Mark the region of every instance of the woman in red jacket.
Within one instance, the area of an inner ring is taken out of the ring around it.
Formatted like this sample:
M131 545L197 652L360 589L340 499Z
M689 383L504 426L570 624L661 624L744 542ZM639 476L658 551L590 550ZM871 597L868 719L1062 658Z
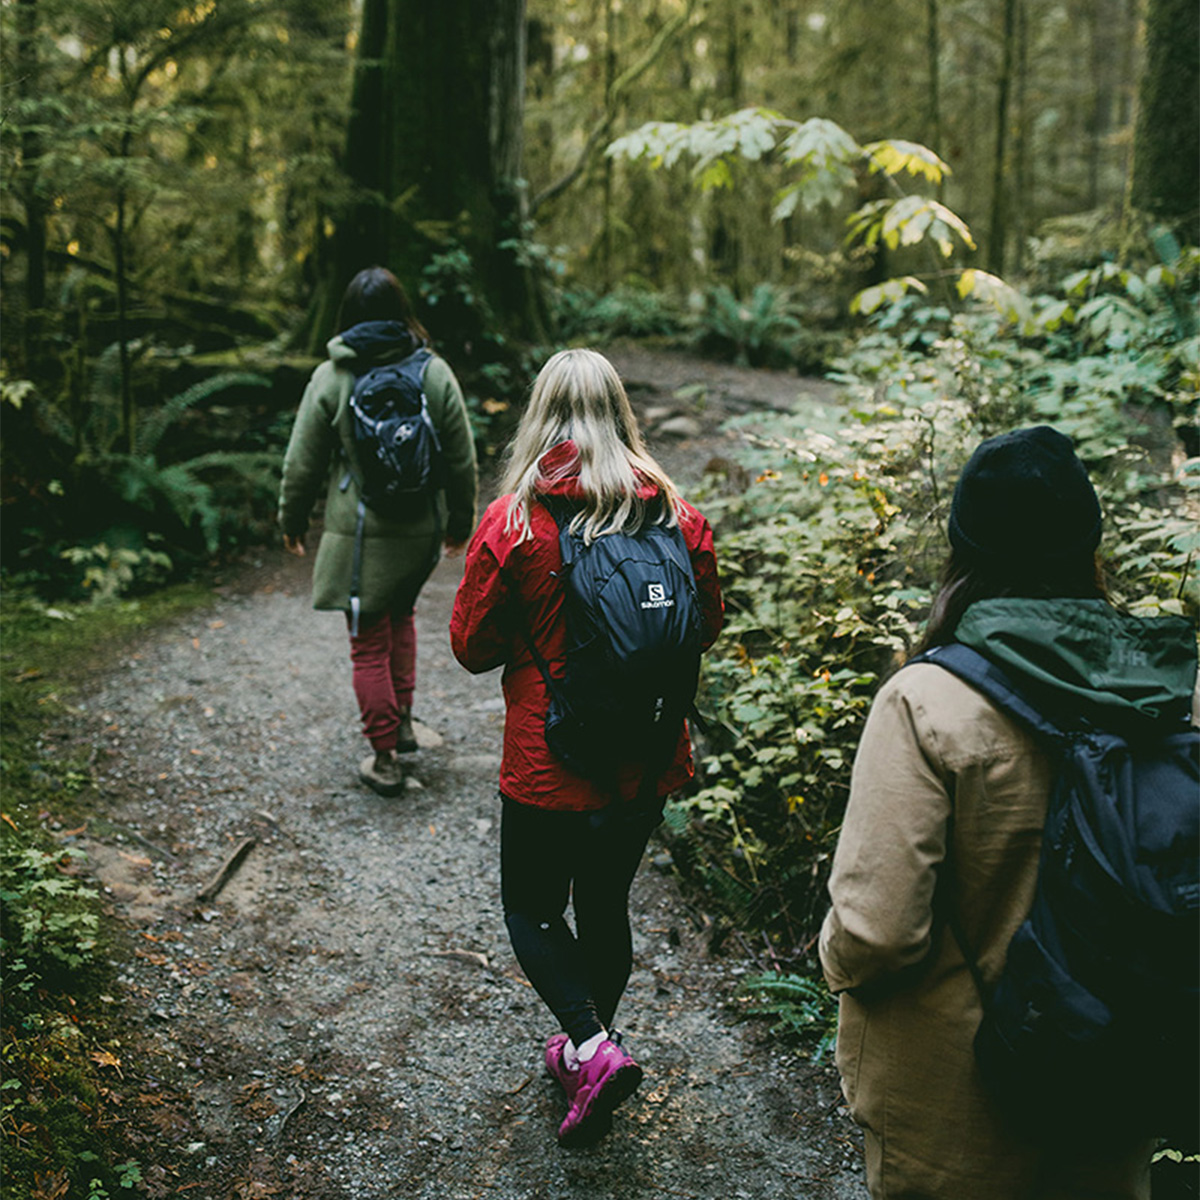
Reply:
M633 963L627 895L650 834L661 818L661 805L633 803L649 794L660 800L692 776L691 746L682 721L673 755L656 782L643 780L641 763L620 761L620 747L614 747L615 786L604 785L575 773L553 754L545 742L547 687L527 643L531 639L556 675L566 650L559 528L544 499L576 510L574 527L585 542L653 520L678 527L688 550L701 614L701 647L708 649L722 626L722 606L711 529L702 515L680 498L675 486L646 450L621 380L607 359L591 350L568 350L553 356L540 372L508 456L502 495L487 510L469 546L450 626L453 653L468 670L479 673L502 665L506 715L500 780L502 901L513 949L527 976L563 1029L546 1043L546 1066L566 1091L569 1108L558 1134L562 1145L590 1144L609 1131L612 1110L639 1085L643 1071L611 1036L613 1018ZM563 917L569 898L573 898L574 935Z

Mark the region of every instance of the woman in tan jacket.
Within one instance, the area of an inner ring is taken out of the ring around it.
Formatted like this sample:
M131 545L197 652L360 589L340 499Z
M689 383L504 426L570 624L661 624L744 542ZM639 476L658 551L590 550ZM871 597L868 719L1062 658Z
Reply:
M972 1049L982 1010L977 987L947 918L952 913L989 987L1002 969L1008 943L1031 907L1050 784L1050 763L1028 733L967 684L934 664L920 663L899 671L880 690L863 733L829 886L833 905L821 933L820 952L826 978L840 1000L837 1061L850 1111L865 1133L868 1184L874 1199L1007 1200L1148 1200L1150 1143L1133 1138L1073 1154L1051 1137L1045 1151L1008 1128L982 1088ZM951 560L931 617L926 646L958 640L998 660L1012 678L1056 679L1078 701L1081 680L1105 705L1137 707L1151 691L1186 713L1195 679L1195 644L1184 621L1166 628L1169 663L1143 653L1150 625L1161 644L1164 625L1121 616L1104 599L1095 564L1101 516L1095 493L1067 438L1046 426L996 437L978 447L959 479L950 520Z

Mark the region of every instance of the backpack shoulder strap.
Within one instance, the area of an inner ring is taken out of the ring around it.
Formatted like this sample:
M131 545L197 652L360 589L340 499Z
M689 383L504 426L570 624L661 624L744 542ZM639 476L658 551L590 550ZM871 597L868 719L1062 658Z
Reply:
M958 677L1035 734L1058 742L1062 735L1058 727L1039 713L995 662L960 642L950 642L943 646L936 646L908 660L904 666L910 666L916 662L931 662ZM953 906L947 906L943 919L965 962L980 1001L986 1011L990 1005L992 990L984 978L976 953ZM943 861L943 873L949 887L953 890L955 872L953 860L948 857ZM952 830L947 830L947 844L954 839Z
M960 643L947 643L916 655L905 664L930 663L941 666L974 688L1041 739L1061 747L1066 736L1063 730L1040 711L1014 684L1002 668L977 651ZM957 915L949 910L944 919L961 952L985 1010L990 1005L991 991L984 979L973 948ZM944 862L948 880L953 874L953 864L948 857Z
M433 355L427 347L422 346L406 357L395 364L405 375L411 375L415 383L423 389L425 375Z
M977 651L959 642L934 647L910 659L906 665L917 663L932 663L942 667L966 682L1038 736L1056 743L1061 742L1065 734L1064 729L1041 711L1013 682L1001 667Z
M348 369L355 375L356 387L374 372L385 370L400 370L407 376L411 376L417 385L423 387L424 377L433 354L427 347L422 346L401 359L370 362L360 366L350 365Z

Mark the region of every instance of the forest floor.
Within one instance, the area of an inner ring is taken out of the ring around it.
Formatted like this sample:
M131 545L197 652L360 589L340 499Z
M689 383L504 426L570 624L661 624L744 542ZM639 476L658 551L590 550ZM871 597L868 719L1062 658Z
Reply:
M269 548L229 575L209 608L167 627L131 650L88 690L73 727L58 736L92 746L103 811L62 839L84 850L122 929L112 1003L121 1036L121 1061L139 1079L125 1110L149 1194L219 1200L284 1197L300 1200L658 1200L662 1198L864 1200L860 1143L840 1103L836 1074L773 1041L763 1025L738 1020L738 979L758 965L733 950L710 953L702 916L653 847L632 890L635 966L619 1022L647 1077L598 1147L565 1152L554 1141L565 1100L542 1070L542 1043L556 1028L512 957L499 905L497 784L503 713L498 671L473 678L451 656L446 628L463 560L443 561L419 601L418 715L421 741L404 797L382 800L357 782L357 763L367 751L357 726L343 622L309 607L309 564ZM662 463L687 487L728 446L724 417L763 406L788 409L829 400L829 385L790 374L707 364L673 352L626 347L612 351ZM217 895L202 897L205 887L240 847L244 852Z

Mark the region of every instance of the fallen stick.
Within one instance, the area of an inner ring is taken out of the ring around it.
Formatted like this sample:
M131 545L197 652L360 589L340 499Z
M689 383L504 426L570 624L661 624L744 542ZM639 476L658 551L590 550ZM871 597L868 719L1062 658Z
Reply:
M282 1139L285 1127L288 1121L298 1110L305 1102L307 1096L301 1087L299 1099L294 1102L284 1113L280 1122L277 1130L274 1135L274 1140L277 1142Z
M251 836L246 838L238 845L221 866L206 886L196 896L197 902L213 900L226 884L233 873L241 864L250 850L257 842L257 837Z
M492 969L486 955L473 951L456 949L441 951L432 951L428 952L431 956L459 961L488 970Z

